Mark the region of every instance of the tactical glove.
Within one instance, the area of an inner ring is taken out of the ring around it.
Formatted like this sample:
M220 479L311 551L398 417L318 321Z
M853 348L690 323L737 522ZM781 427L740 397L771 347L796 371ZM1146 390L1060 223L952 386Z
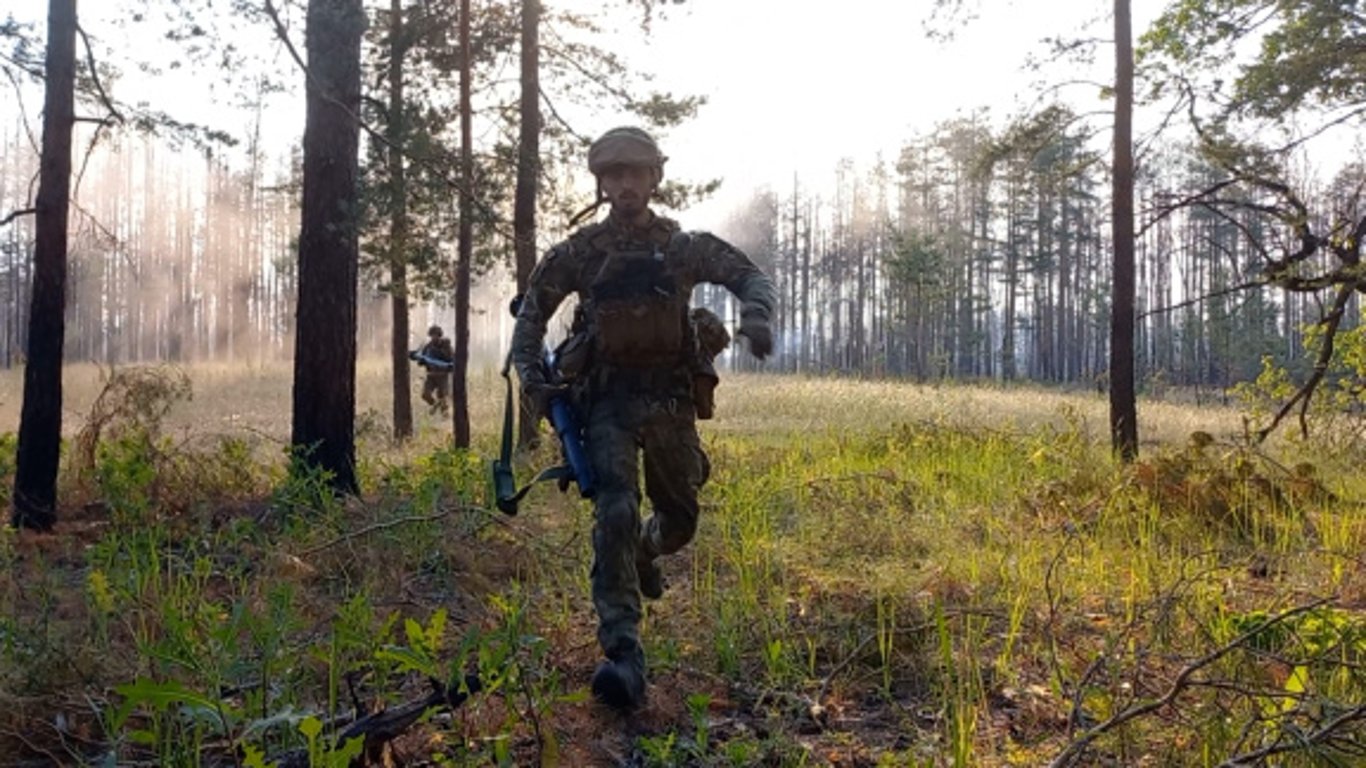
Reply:
M743 315L738 334L747 338L749 343L749 349L752 355L761 360L767 357L772 351L773 344L771 328L767 319L758 314Z
M532 380L525 383L522 388L523 395L539 415L548 415L550 402L553 398L568 391L567 385L561 384L550 384L543 381Z

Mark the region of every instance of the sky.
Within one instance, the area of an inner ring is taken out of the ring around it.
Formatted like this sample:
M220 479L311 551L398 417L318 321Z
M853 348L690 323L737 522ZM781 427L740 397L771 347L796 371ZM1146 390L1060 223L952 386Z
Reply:
M933 0L841 0L837 3L772 0L687 0L656 25L646 50L631 59L656 72L659 88L706 95L709 101L694 120L662 137L672 173L691 178L725 178L716 199L687 213L704 226L714 226L756 187L790 191L795 173L804 187L831 184L837 162L848 156L858 168L868 168L879 154L892 163L903 142L945 120L986 107L990 119L1003 121L1034 101L1039 74L1020 71L1028 56L1046 51L1040 41L1047 36L1110 36L1109 2L1090 0L982 0L980 16L961 27L950 43L927 39L923 25L933 6ZM1112 47L1100 46L1095 72L1054 71L1052 81L1112 77ZM1083 109L1109 109L1094 85L1074 85L1060 92ZM1161 7L1156 1L1134 0L1134 28L1142 30ZM593 129L608 128L614 116L603 116Z
M1046 35L1110 37L1109 4L1106 0L965 0L978 17L958 27L951 42L929 40L923 27L935 0L841 0L837 3L784 0L692 0L666 6L647 40L639 31L640 10L628 0L547 0L548 4L596 13L615 34L602 41L633 65L653 74L655 88L679 95L705 95L709 101L693 120L660 136L672 177L696 181L719 178L724 182L714 198L679 215L692 228L716 228L757 189L791 190L795 173L804 189L821 189L833 183L836 164L844 157L866 170L879 155L893 163L902 143L942 121L986 107L990 119L1003 122L1033 101L1039 74L1020 71L1029 54L1042 54ZM141 93L181 119L211 119L222 112L204 105L211 80L180 70L153 81L129 72L117 87L122 94ZM112 46L130 45L107 20L117 4L83 5L87 30ZM266 114L267 128L296 136L302 129L302 104L280 101ZM1110 78L1112 47L1102 45L1093 71L1056 70L1045 77L1051 81ZM617 112L571 116L577 132L590 137L630 119ZM1060 92L1082 110L1108 108L1095 85L1073 85ZM1133 0L1134 29L1140 32L1162 6L1159 0ZM43 4L33 0L0 0L0 11L39 18ZM269 45L272 31L262 24L260 38ZM584 169L581 180L591 190L591 178Z

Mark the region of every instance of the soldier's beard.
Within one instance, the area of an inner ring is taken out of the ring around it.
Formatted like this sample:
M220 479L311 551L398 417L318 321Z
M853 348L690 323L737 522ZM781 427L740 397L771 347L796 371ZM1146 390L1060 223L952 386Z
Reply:
M612 214L623 222L636 223L647 212L647 198L633 197L628 200L619 198L612 203Z

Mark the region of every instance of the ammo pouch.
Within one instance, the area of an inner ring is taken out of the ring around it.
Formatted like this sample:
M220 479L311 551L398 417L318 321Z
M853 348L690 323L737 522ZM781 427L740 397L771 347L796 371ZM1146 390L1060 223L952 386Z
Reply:
M720 318L704 306L691 309L689 316L690 324L696 343L696 358L693 363L692 397L698 419L705 420L713 418L715 405L714 391L719 382L713 363L714 359L729 345L731 337Z

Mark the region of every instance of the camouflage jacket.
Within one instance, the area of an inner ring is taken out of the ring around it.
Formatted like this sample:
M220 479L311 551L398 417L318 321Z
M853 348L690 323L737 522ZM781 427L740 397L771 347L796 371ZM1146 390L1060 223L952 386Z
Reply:
M703 232L683 233L676 222L657 215L645 229L628 232L611 218L579 229L548 251L532 272L518 312L511 343L512 361L523 384L543 382L542 353L547 322L570 292L582 302L588 300L590 287L611 252L651 248L663 255L665 271L686 298L700 282L723 285L742 302L742 316L769 320L775 300L773 283L745 254L716 236Z

